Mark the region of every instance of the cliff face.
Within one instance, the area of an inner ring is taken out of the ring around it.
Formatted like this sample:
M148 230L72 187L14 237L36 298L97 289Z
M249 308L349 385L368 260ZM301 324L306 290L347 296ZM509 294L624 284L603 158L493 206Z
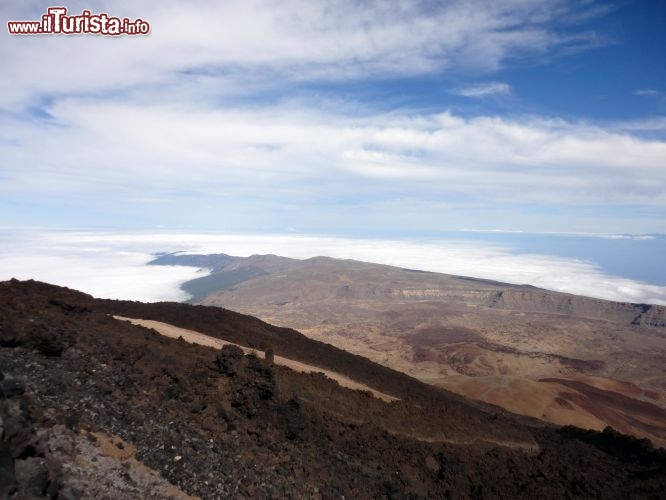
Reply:
M527 313L536 313L562 315L583 318L603 320L627 325L634 324L659 328L665 327L666 308L662 306L616 302L525 287L505 285L500 289L466 289L449 286L435 288L410 288L388 289L384 297L404 300L421 301L428 300L454 304L477 306ZM354 298L370 298L378 295L358 290Z
M651 306L643 306L643 312L634 319L634 323L643 326L653 327L659 329L666 328L666 307L650 305Z
M571 496L614 498L658 497L666 486L666 455L649 444L608 430L603 433L551 426L460 398L312 340L300 342L298 333L221 309L174 304L147 304L96 300L73 291L32 282L0 282L0 495L4 498L217 498L221 497L312 498L344 497L383 498L560 498ZM157 332L111 318L110 314L130 314L192 328L249 346L260 341L275 354L313 360L341 369L371 385L379 383L402 400L388 404L364 392L345 389L320 374L301 374L230 347L220 351L161 336Z
M487 298L486 305L490 307L526 312L567 315L581 318L598 319L623 324L641 324L643 316L646 312L652 309L663 316L665 308L661 306L652 306L639 304L623 303L561 293L538 290L509 289L496 292ZM646 324L643 326L660 326L655 324Z

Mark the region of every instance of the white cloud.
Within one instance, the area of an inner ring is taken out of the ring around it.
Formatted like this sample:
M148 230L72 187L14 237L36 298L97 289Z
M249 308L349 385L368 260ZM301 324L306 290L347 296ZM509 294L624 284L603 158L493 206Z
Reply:
M0 240L4 240L0 250L0 279L35 279L76 289L101 298L121 298L146 301L173 300L178 301L186 299L187 295L179 289L179 285L185 281L201 276L197 269L189 267L176 266L169 268L144 265L151 260L150 246L143 242L137 246L130 241L88 241L79 234L20 230L0 230Z
M511 91L511 87L507 83L501 82L488 82L486 83L481 83L458 88L453 91L454 94L466 97L477 98L482 98L490 96L503 95L508 95Z
M665 141L661 138L640 138L644 124L628 124L625 128L532 117L460 116L450 112L381 114L356 103L309 101L273 103L290 83L309 81L371 80L470 69L477 75L496 70L515 58L543 55L589 41L591 35L578 23L600 14L597 7L587 1L582 8L563 0L489 2L478 0L420 1L380 0L190 1L121 0L113 2L74 0L66 4L72 13L85 9L147 20L153 28L148 37L49 36L21 37L7 35L0 47L0 106L9 112L0 114L0 196L19 207L0 221L13 224L17 212L56 211L72 202L113 215L119 206L142 213L187 198L201 203L196 209L181 206L158 222L167 223L189 209L190 221L224 208L280 206L313 213L332 200L344 199L350 213L359 203L376 212L391 202L398 212L411 202L417 224L437 203L475 203L630 205L649 206L658 217L666 205ZM41 1L0 3L1 20L39 19L45 5ZM476 89L477 94L510 91L506 83L492 82ZM299 225L293 218L284 225Z
M639 89L634 92L635 95L640 96L657 96L661 95L661 92L657 90L653 89Z
M666 208L666 140L645 139L620 130L590 124L533 117L506 118L491 116L464 118L448 112L428 115L400 114L356 116L342 108L289 105L246 108L207 109L191 103L151 104L74 98L58 101L47 108L54 120L50 123L6 119L0 123L1 193L16 196L54 195L122 200L160 200L173 191L188 190L212 201L223 195L239 198L249 194L278 202L286 202L285 193L320 200L327 197L360 195L376 188L405 197L439 200L454 197L495 202L568 204L572 203L637 204Z
M631 234L618 234L594 232L568 232L546 231L528 231L518 230L496 229L470 229L466 228L461 230L461 232L484 233L517 233L539 235L578 236L576 237L596 238L616 240L630 240L639 241L654 240L657 238L653 235Z
M0 229L0 279L31 278L76 288L96 296L153 301L183 299L178 284L201 275L194 268L145 266L155 251L183 251L191 253L224 253L241 256L269 253L296 258L307 258L321 255L359 260L520 284L529 284L548 289L620 301L666 304L666 288L606 274L602 269L590 262L547 255L518 254L507 247L468 241L438 240L417 241L360 239L290 235L252 235L213 233L163 232L68 232Z
M6 35L0 48L3 70L0 76L0 107L10 107L28 103L34 96L108 91L166 82L174 83L186 72L198 72L212 77L223 91L245 92L259 82L344 79L423 74L450 68L472 68L478 71L492 71L502 66L507 58L544 54L559 47L587 43L588 33L561 36L557 26L570 15L588 10L561 0L488 2L479 0L452 0L445 2L382 0L359 1L353 0L287 0L276 2L270 0L218 1L213 0L175 1L121 0L110 4L97 0L71 0L67 5L71 14L87 9L121 17L141 18L151 23L151 34L145 37L51 36L22 37ZM9 20L38 20L46 7L43 2L5 2L0 7L2 26Z

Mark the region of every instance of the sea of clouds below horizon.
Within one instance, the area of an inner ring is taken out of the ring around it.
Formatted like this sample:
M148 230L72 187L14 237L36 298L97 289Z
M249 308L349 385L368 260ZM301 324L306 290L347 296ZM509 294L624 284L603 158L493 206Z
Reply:
M515 284L528 284L547 289L618 301L666 305L666 286L659 285L610 274L599 265L589 260L536 253L525 253L507 244L469 239L461 232L456 239L376 239L323 236L234 234L214 232L136 231L131 232L103 231L66 231L0 228L0 279L35 279L80 290L98 297L150 301L171 300L176 301L187 300L187 295L179 288L183 282L205 275L207 271L185 266L150 266L146 264L159 252L220 253L241 256L256 254L273 254L296 258L307 258L321 255L393 265L401 267L488 279Z

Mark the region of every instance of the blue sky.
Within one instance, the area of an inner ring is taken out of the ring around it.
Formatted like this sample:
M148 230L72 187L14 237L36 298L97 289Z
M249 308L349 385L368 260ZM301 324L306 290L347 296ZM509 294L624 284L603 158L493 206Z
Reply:
M535 231L624 233L666 233L666 4L660 0L614 1L417 1L285 0L157 2L123 0L108 2L74 0L65 4L75 14L85 9L149 21L152 31L147 37L53 36L22 37L3 34L0 52L0 226L103 228L178 228L281 233L286 232L370 236L433 235L466 228ZM31 0L1 4L1 21L39 19L50 3Z

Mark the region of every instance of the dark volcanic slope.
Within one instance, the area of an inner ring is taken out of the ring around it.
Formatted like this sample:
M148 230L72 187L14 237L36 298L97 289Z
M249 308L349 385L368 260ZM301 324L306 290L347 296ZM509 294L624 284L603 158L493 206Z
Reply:
M373 388L402 399L434 400L444 400L449 403L465 400L465 406L490 407L481 403L467 401L452 393L434 388L411 377L325 343L313 340L292 329L274 326L253 317L217 307L198 306L171 302L149 303L95 299L95 309L122 316L160 321L184 328L190 329L235 343L264 351L271 347L276 354L348 375L352 379L362 382ZM496 412L501 411L498 407L491 409Z
M77 292L37 282L0 282L0 498L186 498L186 494L209 498L373 498L554 498L579 497L616 498L660 498L666 486L666 457L664 451L655 451L648 442L622 436L610 430L602 433L538 425L507 415L487 412L432 388L430 394L389 371L381 372L387 388L418 393L408 401L386 404L365 393L344 389L320 375L303 375L227 348L219 352L160 336L155 332L110 318L109 312L177 323L247 344L260 341L287 355L297 353L297 333L274 328L245 316L226 312L206 313L206 309L166 304L152 305L99 301ZM353 360L323 345L313 354L314 344L304 344L301 355L342 367ZM362 376L372 371L369 365L355 370Z

